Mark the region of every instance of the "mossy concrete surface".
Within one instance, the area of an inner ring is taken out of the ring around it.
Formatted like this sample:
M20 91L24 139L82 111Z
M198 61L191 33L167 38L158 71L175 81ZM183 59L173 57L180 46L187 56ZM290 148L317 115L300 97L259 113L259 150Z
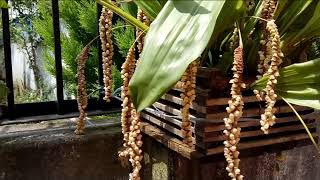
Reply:
M119 124L119 119L112 120L95 122L90 124L85 135L78 136L73 134L74 128L73 129L74 122L69 120L49 121L32 124L8 125L4 127L0 127L1 134L0 135L0 179L7 180L71 180L75 179L80 180L117 180L128 179L129 170L121 166L117 158L117 153L121 145L121 130Z

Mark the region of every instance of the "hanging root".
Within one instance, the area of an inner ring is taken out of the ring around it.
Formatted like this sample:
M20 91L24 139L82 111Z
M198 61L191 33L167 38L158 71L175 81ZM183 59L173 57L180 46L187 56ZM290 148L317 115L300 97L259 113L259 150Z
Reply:
M99 27L101 43L102 51L103 73L104 79L103 77L104 85L104 89L105 95L104 99L108 102L110 101L110 97L112 96L112 64L113 52L112 31L112 21L113 13L112 11L105 8L103 8L102 11L99 22Z
M121 73L123 81L123 85L122 89L121 98L123 99L122 106L121 122L122 124L122 132L124 137L123 139L124 143L123 144L124 150L120 152L119 153L119 157L123 159L124 159L129 156L128 147L130 146L128 145L129 139L129 133L131 121L131 116L132 118L131 112L133 108L133 104L130 97L129 92L129 82L133 74L136 60L135 59L135 54L134 47L131 47L128 52L127 58L126 59L122 66L122 70Z
M137 43L138 53L141 54L143 49L144 44L144 40L145 36L144 32L138 29L136 31L136 37L139 37L137 41ZM138 9L137 19L139 20L146 25L149 26L151 22L150 20L141 9Z
M188 67L181 79L182 87L183 92L181 93L181 97L183 100L181 112L182 116L182 120L181 131L184 143L191 147L193 146L192 135L191 123L189 115L190 115L189 109L192 104L193 100L195 99L196 77L198 65L198 60L194 60Z
M223 131L226 137L226 141L224 141L225 148L224 149L224 153L226 160L228 164L226 168L230 177L234 180L242 180L243 176L240 174L239 163L240 161L239 156L239 152L237 149L237 145L240 140L240 130L241 130L238 126L238 121L241 117L243 112L242 113L244 103L242 98L241 91L246 85L242 82L243 64L243 51L242 46L238 46L234 51L233 73L233 79L229 81L232 85L231 90L232 99L228 101L229 107L226 108L229 117L224 119L226 129Z
M87 107L88 101L86 89L85 70L85 64L88 58L90 50L90 45L86 45L88 46L85 46L80 55L78 58L77 76L78 80L77 97L78 108L80 113L80 115L77 121L76 126L75 134L79 135L84 133L85 124L85 120L87 115L85 111L86 107Z
M283 53L281 52L280 43L280 38L277 27L274 20L271 20L267 22L267 26L266 28L269 34L271 47L272 56L271 58L271 62L268 69L266 73L269 77L265 91L266 91L266 95L265 99L267 104L264 114L261 115L261 130L266 134L268 134L268 131L269 127L274 125L275 123L276 118L274 114L276 110L274 106L276 102L277 96L275 93L275 89L277 82L277 78L279 75L279 69L280 65L282 62L281 58L283 58Z

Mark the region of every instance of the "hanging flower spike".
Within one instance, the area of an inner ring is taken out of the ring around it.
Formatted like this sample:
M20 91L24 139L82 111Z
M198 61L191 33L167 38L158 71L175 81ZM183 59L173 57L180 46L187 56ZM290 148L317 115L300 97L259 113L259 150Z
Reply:
M80 113L78 120L77 119L75 134L79 135L84 133L85 123L85 122L87 115L85 111L86 108L88 103L88 99L86 89L85 70L85 64L88 58L90 50L90 46L88 45L86 46L85 46L80 55L78 58L77 76L78 80L77 97L78 108Z
M271 42L270 38L267 31L266 30L266 22L264 21L259 21L261 22L263 27L261 28L263 29L262 34L262 38L260 41L261 48L258 52L259 56L258 68L257 70L258 72L257 79L260 79L264 73L268 70L271 60L272 57ZM267 20L271 20L273 19L277 3L277 0L263 0L262 4L263 8L262 9L261 18ZM257 90L253 91L259 101L263 100L265 96L265 92Z
M129 180L138 180L142 179L140 177L139 171L140 172L142 166L141 163L143 156L141 148L143 143L142 141L142 137L140 128L141 128L140 114L133 108L131 111L132 121L131 121L129 137L128 145L130 146L128 150L130 157L129 161L131 162L133 168L133 172L129 175Z
M102 11L99 22L99 27L101 43L102 51L103 75L105 97L103 98L108 102L109 102L112 95L112 64L113 52L112 31L112 21L113 13L112 11L105 8L103 8Z
M142 52L144 44L144 40L145 36L144 32L138 29L136 31L136 37L139 37L137 41L137 45L139 56ZM151 22L150 20L140 8L138 10L137 19L144 23L145 25L149 26Z
M192 128L190 118L189 116L190 114L189 110L191 105L195 98L196 78L197 71L198 65L198 60L194 60L188 67L181 79L183 92L180 95L183 100L182 105L183 106L181 110L182 120L181 131L184 143L191 147L193 146L192 135Z
M267 22L267 26L266 28L269 34L271 41L270 41L272 53L271 63L267 72L266 73L269 77L266 88L266 95L265 99L267 104L264 114L261 115L261 130L266 134L268 134L268 131L269 127L274 125L275 123L276 118L274 114L276 110L274 107L276 102L277 96L275 93L275 87L277 83L277 77L279 77L279 69L280 65L282 62L281 58L283 58L283 53L281 52L280 43L280 36L277 27L275 23L275 20L271 20Z
M122 113L121 117L122 127L122 132L124 136L124 142L123 144L124 150L119 152L119 158L125 158L129 157L129 160L133 168L133 172L129 176L129 180L141 180L139 172L142 166L141 163L143 157L141 148L143 143L142 138L140 127L141 129L140 114L136 110L133 105L129 92L129 83L135 69L135 62L136 64L134 46L132 46L129 50L127 57L125 61L122 66L122 71L121 71L123 82L123 86L121 95L123 100L122 107Z
M241 91L246 85L242 82L243 66L243 50L242 46L238 46L234 51L233 73L233 78L234 79L230 80L231 86L231 93L232 99L228 101L229 106L226 109L229 116L228 118L224 118L225 128L224 133L226 137L226 141L224 141L225 148L224 149L224 153L226 160L228 164L226 168L230 177L234 180L241 180L244 178L240 173L239 163L240 163L239 155L239 151L237 150L237 146L240 140L240 130L241 130L238 126L238 121L241 117L243 112L242 113L244 103L242 98Z
M122 127L122 133L124 137L123 139L124 143L123 142L124 151L120 151L119 153L119 157L122 158L127 158L129 154L128 150L129 144L128 146L129 138L129 129L131 122L131 116L132 118L131 112L133 108L133 104L131 100L131 98L129 94L129 82L133 74L136 60L135 59L135 54L134 47L131 47L128 52L127 58L126 59L122 66L121 76L122 76L123 81L123 85L121 95L122 100L123 98L122 107L121 121Z

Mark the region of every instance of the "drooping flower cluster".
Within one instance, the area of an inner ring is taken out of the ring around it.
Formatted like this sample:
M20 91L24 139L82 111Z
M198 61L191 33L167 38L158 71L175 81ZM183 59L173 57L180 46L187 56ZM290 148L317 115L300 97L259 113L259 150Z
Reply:
M136 37L139 37L137 41L137 43L138 53L141 54L142 50L143 50L145 34L144 32L138 29L137 29L136 33ZM137 19L139 20L146 25L149 26L151 22L150 20L141 9L138 9Z
M141 128L140 116L139 112L135 112L137 111L133 108L131 111L132 121L131 121L129 137L128 145L129 145L128 151L129 155L129 160L133 168L133 172L129 175L129 180L138 180L142 179L140 177L139 171L140 172L142 166L141 163L143 156L141 148L143 143L142 141L142 137L140 128Z
M130 146L128 145L129 139L130 126L131 122L131 116L132 118L131 112L133 108L133 104L130 97L129 92L129 82L133 74L135 66L135 54L134 47L131 47L128 52L128 54L125 61L122 65L122 69L121 73L123 81L123 85L121 95L122 101L123 99L122 106L121 122L122 124L122 133L124 137L123 139L124 143L123 142L124 151L120 152L119 156L124 158L129 156L128 147Z
M105 95L104 100L109 101L112 94L112 64L113 52L112 31L112 21L113 13L112 11L105 8L103 8L102 11L99 22L99 28L101 43L102 52L103 74L104 89Z
M87 113L85 112L86 106L87 108L88 101L86 89L85 70L85 64L88 58L90 50L90 46L88 44L82 51L79 57L78 56L77 76L78 82L77 95L77 99L78 107L80 114L78 119L76 123L76 127L75 134L79 135L84 133L85 123L85 119L86 121Z
M122 111L121 118L123 138L124 142L123 144L124 150L119 152L119 156L121 159L125 159L129 157L129 160L133 168L133 172L130 175L130 180L139 180L140 178L139 172L141 168L141 162L143 157L141 148L143 143L141 139L142 137L140 129L141 125L140 119L140 115L135 109L130 96L129 89L129 83L135 69L135 62L136 64L134 46L129 49L127 57L125 61L122 66L121 75L122 73L123 84L121 96L123 100L122 105Z
M264 114L261 115L261 120L260 122L262 127L261 128L263 132L267 135L269 126L270 126L274 125L276 117L274 115L275 111L276 111L274 107L276 102L277 96L275 93L275 87L277 83L277 78L279 75L279 69L280 65L282 62L281 58L283 58L283 53L281 52L280 41L280 36L276 25L274 20L270 20L267 22L267 26L266 28L269 34L271 47L272 56L270 61L271 61L268 69L266 73L269 77L267 83L265 91L266 91L266 95L265 99L267 104Z
M239 151L237 150L237 146L240 140L240 130L241 130L238 126L238 121L241 117L243 112L242 113L244 103L242 98L241 91L246 85L242 82L243 66L243 49L239 45L234 51L233 73L233 79L230 80L231 86L231 93L232 99L228 101L229 106L226 109L229 116L228 118L224 118L225 128L224 133L226 137L226 141L224 141L225 148L224 149L224 153L226 160L228 164L226 168L230 177L234 180L242 180L243 176L240 173L239 163L240 163L239 155Z
M264 73L268 70L270 63L272 55L271 44L270 36L269 36L267 31L266 30L266 25L267 25L265 20L270 20L274 19L273 18L277 3L277 0L263 0L262 4L263 8L262 9L261 18L264 19L261 21L262 25L262 38L260 41L261 48L259 52L258 50L259 58L258 67L257 71L258 71L257 79L260 79ZM266 92L255 90L253 91L259 101L263 101Z
M192 135L191 123L189 115L190 115L190 107L195 98L196 94L195 95L196 81L196 77L198 65L198 61L196 60L191 63L190 64L187 69L183 75L181 79L183 92L180 95L183 101L182 104L183 107L181 109L182 120L181 131L184 143L191 147L193 146Z

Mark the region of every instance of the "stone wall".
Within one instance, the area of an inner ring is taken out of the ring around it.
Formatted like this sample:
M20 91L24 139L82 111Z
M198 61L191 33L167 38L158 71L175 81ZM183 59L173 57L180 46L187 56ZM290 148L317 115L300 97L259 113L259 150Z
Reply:
M123 180L128 180L129 169L122 167L117 157L117 152L121 148L122 138L119 120L113 121L107 119L105 125L101 122L90 127L84 136L75 136L73 133L73 126L74 122L65 123L61 126L61 121L44 122L36 124L28 124L0 126L0 180ZM241 152L241 168L246 180L315 180L320 179L320 160L313 146L305 142L288 145L283 144L278 146L278 148L271 147L244 151ZM168 149L163 145L150 138L145 136L143 140L144 159L143 180L229 180L225 170L225 162L222 154L211 157L207 157L191 161Z

